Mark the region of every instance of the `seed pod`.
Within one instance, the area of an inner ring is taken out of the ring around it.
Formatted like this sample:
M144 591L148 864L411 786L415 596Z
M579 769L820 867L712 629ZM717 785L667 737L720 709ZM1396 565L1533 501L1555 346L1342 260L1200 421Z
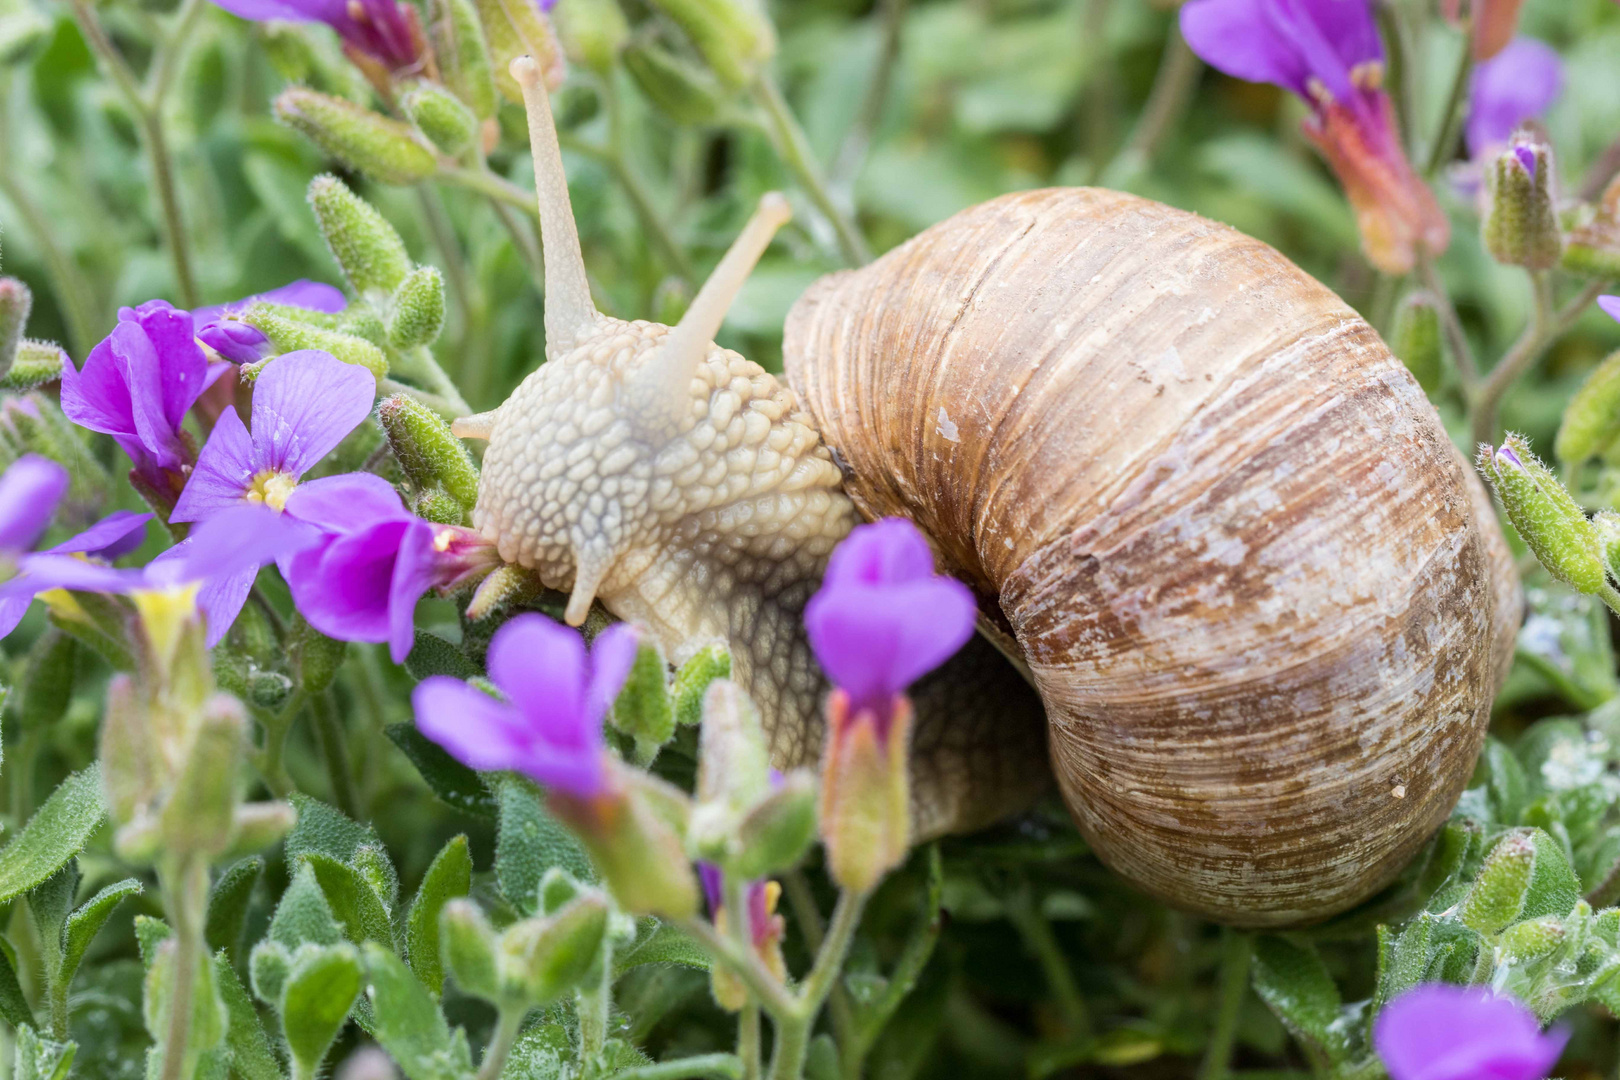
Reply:
M396 394L382 401L378 407L378 417L394 454L412 485L422 490L440 487L464 506L471 506L477 499L478 472L466 447L452 432L443 419L418 401L403 394Z
M709 66L727 87L739 89L750 84L776 51L776 40L773 26L756 0L652 0L652 5L679 25Z
M409 126L344 100L296 87L284 91L274 100L273 111L277 119L307 136L326 152L348 166L385 184L409 185L431 177L439 169L436 157Z
M572 0L568 3L555 5L551 13L557 36L570 62L578 63L604 76L609 73L629 33L629 28L617 0Z
M11 367L0 379L0 389L15 391L26 391L60 378L63 364L66 354L61 347L53 343L23 339L14 352Z
M1620 433L1620 352L1615 352L1594 368L1566 405L1554 445L1555 456L1562 462L1573 466L1604 453Z
M23 334L32 304L32 295L26 285L18 279L0 276L0 379L4 378L10 370L23 338Z

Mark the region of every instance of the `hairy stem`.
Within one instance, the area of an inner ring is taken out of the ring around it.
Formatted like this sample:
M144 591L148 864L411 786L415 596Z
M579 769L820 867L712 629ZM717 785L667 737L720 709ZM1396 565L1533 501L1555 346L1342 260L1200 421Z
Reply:
M942 929L941 912L943 878L942 863L938 844L929 847L930 876L922 916L912 931L879 999L867 1007L860 1024L847 1038L839 1036L843 1072L846 1077L860 1077L866 1055L914 986L932 955ZM832 1000L836 1004L840 997L836 992Z
M675 922L678 927L700 943L713 958L729 967L744 983L774 1019L792 1013L797 1007L797 1001L766 967L751 950L739 950L731 940L719 934L708 920L688 916Z
M910 0L882 0L876 18L880 20L881 41L876 65L854 120L839 147L829 172L829 181L834 188L845 192L850 191L865 159L888 97L902 42L902 31Z
M336 806L352 819L363 820L350 766L344 730L331 690L310 697L310 705L314 720L316 733L325 762Z
M757 1003L749 1002L739 1015L737 1056L741 1065L740 1074L743 1080L759 1080L761 1073L761 1013Z
M853 266L863 265L872 259L864 239L853 221L834 200L811 150L809 140L772 77L765 72L754 82L753 95L766 113L773 142L783 162L793 174L812 202L832 225L843 257Z
M17 179L9 175L4 166L6 155L0 153L0 192L13 204L33 235L42 255L67 326L69 349L82 359L90 350L97 338L99 323L91 286L74 260L57 242L50 221Z
M507 1007L500 1010L495 1030L481 1060L475 1080L497 1080L521 1031L522 1024L528 1010L524 1007Z
M770 1075L773 1080L797 1080L802 1074L806 1055L815 1020L845 960L868 895L844 890L840 894L823 941L811 970L798 992L794 1010L787 1015L776 1017L776 1038Z
M614 1080L698 1080L705 1077L714 1080L745 1080L744 1064L733 1054L712 1053L652 1064L632 1067L615 1073Z
M1452 303L1450 295L1433 262L1425 256L1419 256L1416 268L1420 278L1436 299L1441 326L1464 386L1466 393L1471 393L1478 384L1480 376L1479 369L1465 331Z
M1188 107L1203 64L1186 43L1176 22L1172 22L1152 87L1137 123L1124 144L1099 175L1105 182L1121 179L1147 166L1166 136L1174 130Z
M1227 927L1222 929L1222 953L1218 978L1219 1004L1214 1027L1197 1074L1197 1080L1225 1080L1229 1073L1229 1067L1240 1010L1247 988L1252 955L1252 934Z
M1014 890L1007 901L1007 914L1029 951L1034 954L1040 964L1071 1035L1079 1037L1089 1034L1091 1027L1090 1014L1069 965L1046 917L1040 910L1030 887L1026 884Z
M1442 166L1453 156L1458 138L1462 130L1467 96L1474 65L1470 31L1469 37L1465 39L1461 56L1454 74L1442 116L1441 127L1431 148L1424 170L1425 179L1432 180Z
M1545 271L1532 273L1533 307L1529 325L1492 371L1471 401L1472 430L1475 442L1491 442L1495 437L1501 401L1511 387L1535 362L1552 342L1567 329L1604 290L1608 283L1601 281L1593 282L1563 307L1554 311L1550 274Z
M159 874L165 909L173 927L175 947L169 1018L163 1041L161 1080L184 1080L197 970L207 955L203 934L208 885L207 863L193 853L177 853Z

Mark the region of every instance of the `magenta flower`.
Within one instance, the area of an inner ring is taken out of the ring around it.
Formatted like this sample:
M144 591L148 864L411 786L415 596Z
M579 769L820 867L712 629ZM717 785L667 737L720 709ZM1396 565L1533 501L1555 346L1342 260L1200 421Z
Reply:
M216 5L249 21L323 22L334 28L350 51L379 62L391 71L414 69L421 64L424 48L423 36L413 8L396 0L215 0Z
M580 799L592 799L606 792L609 785L603 727L604 716L629 674L637 646L637 634L629 624L614 624L598 635L588 654L580 633L535 613L514 617L495 634L487 654L490 679L507 699L502 702L459 680L443 676L431 676L416 687L412 697L418 728L459 760L475 770L514 770L547 787Z
M1518 38L1491 59L1481 63L1474 69L1466 129L1466 139L1470 157L1478 160L1499 152L1517 126L1527 120L1540 118L1558 98L1563 88L1563 65L1558 53L1546 44L1531 38Z
M316 529L316 539L307 547L283 560L280 566L298 608L311 625L328 636L344 640L388 643L395 663L404 661L414 640L414 605L428 589L453 587L490 570L500 561L494 547L470 529L430 523L408 512L393 487L373 474L355 473L320 479L299 486L286 501L286 514Z
M204 353L194 340L191 316L161 300L152 300L135 309L121 308L116 329L92 350L79 370L68 359L62 369L61 403L64 413L79 426L111 435L133 462L135 475L153 487L178 486L178 473L194 458L194 449L180 429L186 413L208 385L210 372Z
M243 502L265 504L280 512L304 473L319 463L370 414L375 394L375 377L366 369L339 361L325 352L307 350L284 354L267 363L254 384L251 435L234 409L223 410L170 517L177 522L198 521Z
M57 505L68 489L69 476L65 468L53 461L34 455L25 455L0 474L0 558L14 559L31 550L47 528Z
M1431 191L1421 182L1404 155L1390 98L1382 89L1383 54L1369 0L1190 0L1180 11L1181 30L1195 54L1225 74L1249 81L1270 83L1292 91L1313 108L1302 129L1333 166L1357 215L1365 253L1377 268L1393 274L1410 271L1418 253L1440 254L1449 242L1449 226Z
M1380 1014L1374 1028L1374 1042L1392 1080L1542 1080L1556 1062L1569 1035L1563 1031L1542 1033L1535 1015L1519 1001L1478 988L1423 983L1390 1002Z
M814 653L831 680L848 694L854 713L870 706L881 716L909 685L953 655L973 634L977 607L969 589L955 580L935 575L932 554L925 538L913 523L898 517L856 527L832 554L822 586L806 606L805 621Z
M347 301L341 290L329 285L301 279L280 288L228 303L195 310L192 314L197 338L225 360L237 364L253 363L267 355L270 349L268 338L257 328L230 317L259 302L275 303L323 313L335 313L345 309Z

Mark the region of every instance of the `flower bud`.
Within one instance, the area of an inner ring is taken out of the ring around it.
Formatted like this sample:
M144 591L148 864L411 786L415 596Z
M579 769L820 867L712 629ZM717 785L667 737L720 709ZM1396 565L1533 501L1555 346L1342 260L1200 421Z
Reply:
M776 52L775 29L757 0L652 0L652 6L667 16L681 28L709 66L726 86L737 89L747 86Z
M703 705L708 688L715 680L729 678L731 671L731 658L725 647L719 644L709 644L698 650L678 670L671 688L677 723L681 725L696 725L703 720Z
M610 72L629 32L628 24L616 0L574 0L570 3L556 5L551 12L557 35L569 61L580 64L604 76Z
M1505 961L1512 964L1525 964L1548 956L1562 944L1566 936L1562 919L1552 916L1545 916L1540 918L1527 920L1508 927L1501 935L1497 944Z
M325 329L282 317L263 310L256 305L240 315L240 321L259 329L274 345L279 353L303 350L316 350L327 352L340 361L366 368L379 380L388 373L388 361L382 350L365 339L338 331Z
M477 904L464 898L456 898L445 904L440 917L440 939L443 965L463 992L497 1004L501 1002L501 988L497 950L497 936Z
M1596 529L1556 477L1531 453L1527 442L1520 436L1510 434L1498 450L1482 444L1477 464L1484 476L1491 482L1514 525L1543 566L1558 579L1582 592L1597 593L1605 583L1605 569Z
M425 520L436 524L461 525L465 522L466 512L462 504L440 488L434 488L419 492L411 499L411 506L414 513Z
M793 770L763 799L754 805L742 819L737 830L735 852L730 859L728 868L741 877L752 879L787 870L800 860L815 839L817 823L816 813L817 791L814 779L807 770Z
M499 945L502 992L506 999L532 1006L544 1005L556 1000L584 979L599 957L609 918L609 906L605 897L595 889L583 893L549 916L528 918L513 924L503 933Z
M443 277L435 267L421 266L408 275L394 295L392 311L387 324L388 341L395 349L404 350L430 345L439 338L446 316L445 287Z
M674 919L688 917L698 910L699 888L683 849L684 818L688 812L685 796L678 789L649 774L614 762L612 776L614 790L595 798L581 799L553 790L548 804L555 814L570 827L586 849L592 863L622 909L633 914L648 914Z
M829 874L841 887L863 894L903 861L910 843L909 781L907 763L913 707L905 696L894 698L887 717L878 716L871 707L852 712L849 696L842 689L833 689L826 702L828 725L823 753L820 825Z
M1620 277L1620 177L1616 177L1600 197L1596 207L1583 207L1583 217L1574 224L1566 238L1561 266L1567 271L1585 276L1606 279Z
M1562 246L1553 193L1554 165L1550 145L1528 126L1516 131L1509 147L1490 164L1487 176L1488 194L1483 230L1484 242L1492 257L1501 263L1545 270L1559 264Z
M613 726L635 741L638 760L646 764L656 757L658 751L673 735L675 727L674 711L667 684L667 669L662 652L655 641L645 635L639 640L630 673L613 706L611 716Z
M453 434L444 420L418 401L404 394L396 394L382 401L378 407L378 416L392 450L412 485L421 490L440 487L464 507L476 505L479 474L464 443Z
M1615 352L1594 368L1566 405L1554 445L1554 453L1560 461L1573 466L1604 453L1620 433L1620 352Z
M18 279L0 276L0 378L4 377L9 371L23 338L23 332L31 309L32 295L27 286Z
M239 772L246 734L246 718L242 705L229 695L219 694L208 704L195 731L187 758L175 781L162 814L160 826L167 849L216 856L229 848L234 838L236 806L240 798Z
M231 846L224 852L222 858L229 859L262 851L281 841L297 822L297 812L290 803L279 801L262 801L238 805L233 815Z
M1397 315L1392 341L1393 350L1427 393L1431 393L1439 386L1442 374L1441 355L1441 338L1437 304L1432 294L1418 290L1405 299Z
M727 93L711 73L684 60L652 42L635 41L624 49L623 60L625 68L651 103L672 120L683 125L699 126L716 122L726 106Z
M391 295L411 271L412 265L402 240L397 232L376 209L353 193L341 180L329 174L316 177L309 185L307 196L318 226L334 258L353 289L361 295Z
M305 135L320 148L349 167L384 183L408 186L436 174L439 165L432 151L420 142L410 127L353 103L296 86L280 93L272 105L277 119Z
M514 103L521 104L523 100L521 90L509 70L512 61L523 55L530 55L541 69L547 89L554 92L561 86L566 74L564 58L548 20L537 4L513 2L509 0L474 0L489 48L495 82L502 95Z
M296 615L288 633L287 651L301 688L308 694L321 694L332 684L346 656L348 643L328 637L312 627L302 615Z
M486 618L498 609L523 604L539 595L543 587L537 576L532 571L518 565L503 563L492 571L478 586L464 614L467 619L476 622Z
M157 747L150 728L147 704L130 674L119 674L109 682L99 744L104 791L109 815L115 825L124 826L141 819L159 796ZM114 843L123 855L122 845Z
M782 889L776 881L754 881L741 892L746 908L748 943L767 970L785 984L787 976L780 943L786 929L784 920L775 913ZM740 1011L747 1003L749 995L745 985L726 965L716 964L711 967L711 990L717 1004L730 1012ZM717 931L723 936L730 935L734 917L726 900L718 895L722 876L705 869L705 881L715 889L711 899L713 919Z
M454 158L460 157L468 148L474 145L480 133L480 121L470 108L450 92L432 84L421 84L405 95L401 102L401 107L419 131L443 153Z
M61 347L53 343L23 339L17 345L10 368L0 378L0 389L15 391L26 391L60 378L65 354Z
M470 0L433 0L430 4L430 26L440 74L445 86L479 118L494 117L497 103L488 43L476 9Z

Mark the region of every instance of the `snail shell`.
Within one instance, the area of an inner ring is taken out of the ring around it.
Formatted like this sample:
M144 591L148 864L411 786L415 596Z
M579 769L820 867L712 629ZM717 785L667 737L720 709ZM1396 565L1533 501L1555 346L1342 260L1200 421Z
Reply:
M1054 188L1011 195L963 211L866 267L819 280L789 314L785 343L787 377L845 467L845 489L865 516L906 515L929 533L947 569L977 589L989 628L1025 666L1046 706L1052 761L1066 801L1082 832L1107 865L1168 903L1239 925L1284 925L1320 919L1360 901L1388 882L1447 816L1471 774L1519 617L1518 583L1483 490L1449 441L1431 404L1371 328L1334 294L1267 245L1198 216L1118 192Z

